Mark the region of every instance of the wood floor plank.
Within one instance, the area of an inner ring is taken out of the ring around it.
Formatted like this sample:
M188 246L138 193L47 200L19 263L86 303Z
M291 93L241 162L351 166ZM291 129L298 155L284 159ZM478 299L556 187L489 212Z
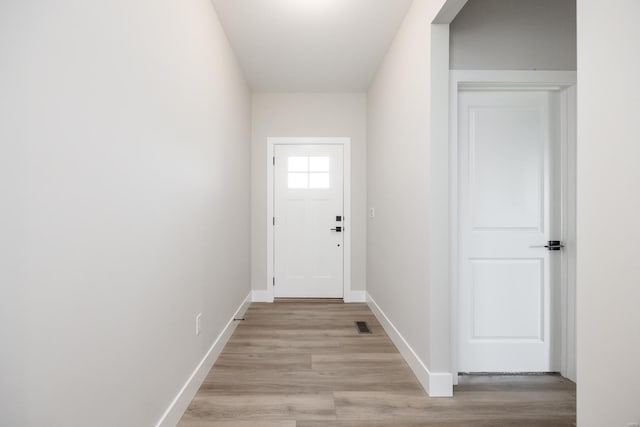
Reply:
M362 335L358 336L356 330L355 325L351 324L345 325L337 325L333 326L329 329L307 328L303 329L283 329L275 330L272 328L238 328L234 337L240 339L263 338L283 339L298 338L302 336L308 339L320 339L343 338L347 337L353 339L356 337L365 339L371 336L377 335ZM382 334L377 337L384 337Z
M271 372L284 370L289 371L293 370L300 371L312 369L312 354L283 354L265 353L261 354L247 353L237 353L223 352L219 357L214 366L210 374L227 371L235 373L248 373L265 370Z
M229 341L224 350L229 353L250 353L254 354L271 353L281 353L285 354L296 353L312 354L317 353L397 353L397 349L387 337L344 337L346 338L335 337L328 339L317 339L305 337L298 337L297 339L237 337Z
M312 367L313 371L336 373L346 376L354 375L361 376L367 376L375 373L384 375L388 375L392 378L402 376L407 380L417 382L412 372L399 353L344 353L342 354L334 354L312 355Z
M264 394L220 395L210 396L203 390L196 395L183 417L183 421L190 422L195 419L206 421L214 421L235 419L240 420L286 420L302 418L313 420L335 420L334 398L330 393L320 394L278 394L268 395Z
M397 419L392 421L371 419L327 421L301 420L297 420L296 427L390 427L391 424L394 427L437 427L441 426L448 427L512 427L516 426L521 427L576 427L575 417L567 417L550 415L543 418L520 417L513 415L509 417L503 417L499 420L493 419L477 419L461 418L453 414L446 419L429 419L424 417L417 419Z
M390 367L395 368L400 365L405 366L409 365L403 365L404 359L398 352L390 354L386 353L366 353L344 354L315 354L311 356L312 366L314 369L333 368L356 367L365 367L369 368Z
M277 374L267 371L256 371L237 373L229 371L215 373L203 383L201 390L224 392L229 391L236 392L277 393L308 393L342 391L365 391L369 390L384 391L422 391L420 385L413 377L410 371L403 369L371 370L363 370L356 374L351 370L332 370L290 371Z
M515 413L520 417L524 417L541 419L550 414L572 417L575 413L575 402L570 394L564 391L556 392L526 392L512 393L505 391L501 392L482 392L460 393L454 398L430 398L423 394L394 393L384 392L334 392L337 419L412 419L427 418L435 420L450 418L452 414L459 418L463 418L472 421L479 418L499 420L505 417L513 417Z
M223 421L214 421L197 419L183 420L179 423L179 427L296 427L296 420L277 420L269 421L247 420L236 420L238 419ZM322 421L322 424L329 423L332 421Z
M202 385L180 422L180 427L294 427L326 427L509 426L575 426L575 384L558 376L461 376L453 398L428 398L408 366L366 304L338 304L334 301L288 301L274 304L260 303L252 304ZM358 334L354 321L367 321L372 334Z

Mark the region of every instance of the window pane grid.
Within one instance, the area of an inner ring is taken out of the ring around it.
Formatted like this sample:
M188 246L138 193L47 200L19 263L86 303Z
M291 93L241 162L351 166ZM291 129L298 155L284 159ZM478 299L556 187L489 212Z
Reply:
M330 188L330 177L329 173L330 167L330 158L327 156L290 156L288 159L288 188L293 189L326 189Z

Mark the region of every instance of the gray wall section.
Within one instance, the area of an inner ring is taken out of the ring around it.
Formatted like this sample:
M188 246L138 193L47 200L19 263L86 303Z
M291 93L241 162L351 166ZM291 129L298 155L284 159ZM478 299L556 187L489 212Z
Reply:
M367 233L367 291L417 356L429 369L433 368L431 357L435 348L441 349L449 347L431 339L432 300L430 277L431 255L429 251L430 233L429 226L431 213L429 199L431 185L429 105L430 89L430 60L431 38L430 24L445 1L415 0L410 9L373 81L367 96L367 206L375 209L375 217L368 220ZM433 372L443 371L439 365Z
M265 290L268 283L267 270L267 230L266 221L267 203L266 166L267 141L269 137L351 137L351 183L352 241L351 256L352 265L351 286L352 290L364 290L366 286L366 127L367 114L366 94L362 93L253 93L252 198L252 286L254 290Z
M640 171L638 167L640 123L639 118L640 88L635 82L640 74L640 56L638 52L640 4L639 0L580 0L578 4L578 89L577 212L577 339L578 357L577 388L577 425L582 427L625 426L640 422L640 283L638 276L638 256L640 252L640 223L637 218L640 207ZM606 239L610 244L606 246L599 244Z
M251 93L209 0L111 0L107 2L22 0L0 2L0 324L0 426L42 426L155 426L250 290L250 181ZM194 334L196 314L203 313L201 334Z
M576 70L576 0L537 0L533 1L513 0L470 0L451 24L450 29L450 69L457 69L568 70Z

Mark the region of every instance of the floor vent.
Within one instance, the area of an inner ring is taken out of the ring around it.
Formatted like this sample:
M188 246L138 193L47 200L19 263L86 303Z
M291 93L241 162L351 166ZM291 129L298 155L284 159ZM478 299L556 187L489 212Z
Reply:
M357 321L355 322L358 332L358 333L363 334L367 333L368 334L372 333L365 321Z

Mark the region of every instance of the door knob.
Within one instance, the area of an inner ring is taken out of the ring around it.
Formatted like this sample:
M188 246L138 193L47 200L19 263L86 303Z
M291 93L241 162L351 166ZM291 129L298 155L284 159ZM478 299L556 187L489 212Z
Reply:
M342 232L342 227L340 226L338 226L335 228L330 229L331 231Z

